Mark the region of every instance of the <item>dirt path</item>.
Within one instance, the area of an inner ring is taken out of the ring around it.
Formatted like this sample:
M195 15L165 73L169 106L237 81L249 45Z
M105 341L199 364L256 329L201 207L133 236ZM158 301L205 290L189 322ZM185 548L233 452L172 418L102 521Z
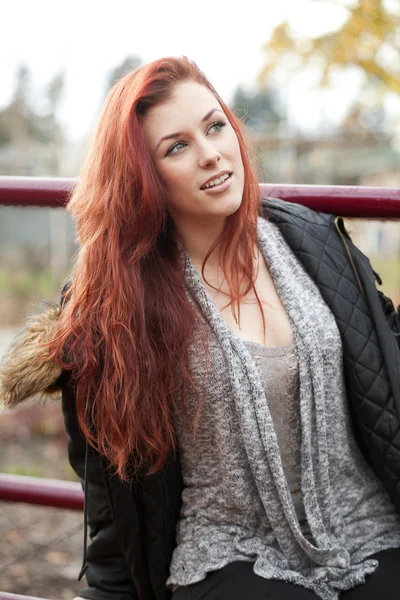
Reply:
M83 513L0 501L0 591L41 597L53 600L72 600L81 588L86 586L86 582L76 582L81 567L83 543ZM63 425L60 402L56 400L43 406L33 401L17 409L0 414L0 472L73 480L77 480L68 462L66 436Z
M86 581L76 582L81 566L83 542L83 513L0 501L0 591L41 597L51 600L72 600L82 587L86 587ZM77 480L67 460L67 444L59 399L45 405L32 401L17 409L0 413L0 471L34 476ZM20 327L0 327L0 359Z
M22 594L57 600L71 600L87 583L76 581L81 565L83 536L82 531L82 514L75 512L21 504L13 504L1 502L0 507L0 580L0 591Z

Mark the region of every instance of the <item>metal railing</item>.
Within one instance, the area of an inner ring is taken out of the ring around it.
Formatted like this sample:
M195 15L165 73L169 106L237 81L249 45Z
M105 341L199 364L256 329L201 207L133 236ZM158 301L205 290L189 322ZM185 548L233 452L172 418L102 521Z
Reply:
M400 219L400 188L346 186L278 184L266 184L260 183L260 195L276 197L292 202L303 204L314 210L338 214L344 217L387 219ZM67 178L49 178L9 177L1 176L0 181L0 204L11 206L27 206L60 207L64 206L75 184L75 180Z
M51 479L18 475L0 473L0 500L12 502L20 502L44 506L81 511L83 510L83 494L81 486L78 482Z

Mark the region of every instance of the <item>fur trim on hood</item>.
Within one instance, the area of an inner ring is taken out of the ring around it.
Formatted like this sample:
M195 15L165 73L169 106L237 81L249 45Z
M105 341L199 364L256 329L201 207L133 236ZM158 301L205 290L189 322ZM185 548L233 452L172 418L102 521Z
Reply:
M42 361L48 354L48 345L40 345L53 338L56 333L61 307L54 302L43 302L44 311L27 318L24 328L19 332L6 352L0 364L0 408L13 408L23 401L39 393L45 397L53 396L61 390L57 382L63 370L52 361Z

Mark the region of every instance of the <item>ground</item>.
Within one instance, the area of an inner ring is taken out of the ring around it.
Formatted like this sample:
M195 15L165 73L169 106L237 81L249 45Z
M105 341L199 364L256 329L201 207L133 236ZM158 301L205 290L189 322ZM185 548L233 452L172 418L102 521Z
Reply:
M77 583L77 577L81 567L83 544L83 513L73 511L0 501L0 581L0 591L35 596L52 600L72 600L86 584L85 579ZM60 401L53 401L45 406L32 403L19 409L0 414L0 442L2 450L0 457L0 471L28 475L77 480L67 460L66 437L63 426Z

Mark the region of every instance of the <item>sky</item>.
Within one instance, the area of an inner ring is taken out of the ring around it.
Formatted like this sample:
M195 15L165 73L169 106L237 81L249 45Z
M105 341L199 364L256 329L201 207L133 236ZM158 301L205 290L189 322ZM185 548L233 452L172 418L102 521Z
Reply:
M70 139L79 139L94 127L104 95L107 74L129 54L137 54L144 63L166 55L184 55L196 61L225 100L230 103L237 85L253 86L264 61L263 45L267 43L274 27L285 19L300 32L316 35L337 27L345 20L346 11L336 3L319 0L204 0L198 2L191 0L63 0L3 0L1 4L2 26L0 40L0 108L9 102L13 92L16 66L23 61L31 69L38 105L43 97L44 87L54 74L63 69L66 77L66 89L59 116ZM340 119L348 103L357 92L359 79L355 73L347 79L346 94L323 95L311 89L317 75L312 71L299 78L282 68L275 78L286 103L289 121L311 129L321 127L328 118L333 121Z

